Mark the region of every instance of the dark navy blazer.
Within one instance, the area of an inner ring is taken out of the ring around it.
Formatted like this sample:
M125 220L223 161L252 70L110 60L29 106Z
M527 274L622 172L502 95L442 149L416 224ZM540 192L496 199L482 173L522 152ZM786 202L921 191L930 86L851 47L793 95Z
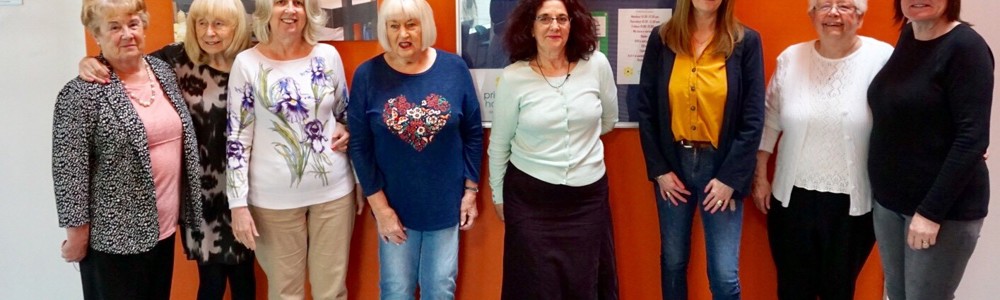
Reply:
M719 138L719 143L714 162L716 173L712 176L734 189L733 199L741 199L748 194L756 162L756 154L761 138L764 121L764 73L761 42L759 33L744 26L745 32L743 40L737 44L733 52L726 60L728 91ZM671 113L669 102L668 86L676 54L662 42L657 25L652 31L646 46L640 77L640 93L637 107L640 138L645 159L648 177L653 181L656 176L679 170L679 157L671 128Z

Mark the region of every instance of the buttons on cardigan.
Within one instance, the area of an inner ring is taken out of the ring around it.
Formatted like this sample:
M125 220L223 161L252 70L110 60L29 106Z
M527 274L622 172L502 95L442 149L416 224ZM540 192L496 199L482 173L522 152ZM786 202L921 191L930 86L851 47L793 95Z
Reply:
M696 106L692 105L691 107L690 105L690 110L693 111L695 111L696 110Z

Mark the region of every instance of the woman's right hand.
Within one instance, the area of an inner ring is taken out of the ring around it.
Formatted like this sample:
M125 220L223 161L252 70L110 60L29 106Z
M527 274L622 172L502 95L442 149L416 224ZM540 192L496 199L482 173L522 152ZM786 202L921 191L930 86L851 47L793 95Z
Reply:
M80 262L85 258L89 245L90 224L86 224L79 226L66 228L67 232L67 239L62 242L61 249L61 256L68 262Z
M763 214L767 214L770 208L771 185L769 181L767 180L766 175L755 175L752 183L751 192L754 204Z
M101 63L96 58L90 57L84 57L79 64L79 77L83 80L89 82L94 82L106 84L110 82L110 73L107 67Z
M388 207L387 207L372 211L374 212L377 224L377 228L380 238L384 241L399 245L405 242L407 238L404 228L399 220L397 215L393 209Z
M686 204L687 200L684 196L690 196L691 194L685 187L674 172L670 172L656 177L655 179L659 187L660 196L666 201L670 201L673 206L678 206L680 201Z
M231 211L232 219L232 227L234 236L237 242L242 244L251 250L255 250L256 246L255 239L259 235L252 217L247 206L233 208Z

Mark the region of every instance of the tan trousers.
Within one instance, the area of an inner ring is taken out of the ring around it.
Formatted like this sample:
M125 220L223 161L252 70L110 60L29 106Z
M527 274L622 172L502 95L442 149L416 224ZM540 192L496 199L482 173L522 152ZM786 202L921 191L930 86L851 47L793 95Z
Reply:
M250 211L255 222L258 233L256 254L257 260L266 275L268 284L268 299L305 299L305 282L307 269L313 298L319 300L347 299L346 278L350 244L355 217L356 206L353 192L342 198L301 208L274 210L250 206Z

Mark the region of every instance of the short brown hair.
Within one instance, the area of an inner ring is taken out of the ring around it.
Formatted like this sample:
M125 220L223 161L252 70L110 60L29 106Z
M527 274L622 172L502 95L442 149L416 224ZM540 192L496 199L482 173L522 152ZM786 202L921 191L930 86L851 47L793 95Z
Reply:
M84 0L82 5L81 16L82 23L89 32L96 36L100 33L100 29L101 21L106 17L109 12L123 12L131 14L137 14L142 21L144 28L148 27L149 21L149 16L146 10L146 5L144 0Z
M949 22L954 21L960 20L961 0L947 0L946 8L943 15ZM901 4L901 0L894 0L894 6L895 10L894 19L897 23L905 24L906 18L903 12Z
M533 59L537 54L537 42L532 36L537 10L546 1L561 1L565 5L570 21L570 30L564 51L569 62L576 62L582 59L586 60L597 48L596 23L590 13L584 5L581 0L522 0L508 17L509 26L504 35L504 44L510 54L510 62L514 62Z

